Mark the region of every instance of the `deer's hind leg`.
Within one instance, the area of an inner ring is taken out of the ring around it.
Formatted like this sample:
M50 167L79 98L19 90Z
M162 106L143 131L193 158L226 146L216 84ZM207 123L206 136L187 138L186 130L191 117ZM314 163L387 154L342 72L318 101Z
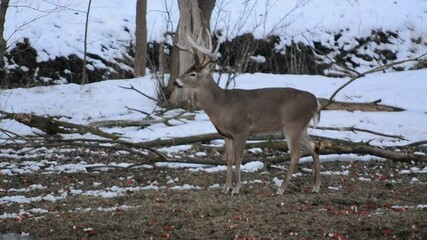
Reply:
M282 195L283 195L289 183L295 168L298 164L300 156L299 133L298 134L294 133L286 133L284 130L286 138L291 157L291 162L285 179L282 183L280 187L277 192L277 194Z
M320 188L321 183L320 172L320 167L319 150L319 146L317 145L313 142L308 134L307 129L305 129L302 133L301 135L300 142L303 147L310 152L311 155L313 159L314 174L313 177L313 187L312 192L318 193Z

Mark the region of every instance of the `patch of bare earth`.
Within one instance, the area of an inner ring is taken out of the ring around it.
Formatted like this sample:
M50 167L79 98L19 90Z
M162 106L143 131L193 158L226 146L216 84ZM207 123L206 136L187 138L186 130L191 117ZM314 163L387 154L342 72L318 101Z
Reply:
M201 171L153 167L123 170L117 169L94 172L44 174L40 173L5 175L0 176L0 198L4 200L0 206L0 231L11 233L27 233L35 239L323 239L427 239L427 174L410 171L412 166L422 170L426 165L415 163L411 165L389 161L372 161L368 162L322 162L322 172L332 171L329 175L323 174L321 192L317 194L310 193L311 173L305 170L300 172L293 178L291 187L284 196L275 195L277 188L276 179L283 179L284 171L270 166L255 173L242 173L242 179L245 183L239 195L233 196L223 194L221 186L225 180L225 172L208 173ZM32 201L26 202L4 201L8 197L20 195ZM126 189L116 196L107 196L118 189ZM115 156L106 156L102 159L121 161ZM302 164L303 169L310 168L310 164ZM50 198L62 196L54 201Z

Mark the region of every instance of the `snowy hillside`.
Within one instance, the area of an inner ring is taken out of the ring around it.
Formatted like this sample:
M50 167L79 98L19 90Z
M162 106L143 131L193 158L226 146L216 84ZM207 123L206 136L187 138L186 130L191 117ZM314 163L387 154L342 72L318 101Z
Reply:
M362 72L370 67L394 60L400 60L421 55L427 51L427 2L423 0L383 0L374 2L366 0L333 1L311 0L273 1L234 1L218 0L211 21L212 29L221 31L225 35L222 41L250 32L257 38L263 38L270 35L279 35L280 43L276 45L277 51L287 54L284 47L294 42L300 42L323 53L318 61L329 64L331 59L346 62L348 66ZM59 56L67 57L74 54L82 59L83 52L84 26L87 8L87 2L74 0L36 1L12 0L8 11L4 35L7 40L10 50L19 42L26 38L37 51L37 62L52 60ZM129 54L127 49L133 44L135 28L135 0L125 0L121 1L93 1L89 22L88 51L109 62L119 64L124 70L131 71L131 67L122 61L118 61ZM164 41L163 36L165 32L175 30L179 17L176 0L165 1L148 1L148 37L151 42ZM102 61L92 57L89 63L94 68L112 69ZM415 66L408 62L403 69L409 69ZM10 62L9 69L21 67ZM334 72L334 68L330 68L325 73ZM63 77L64 73L58 73Z

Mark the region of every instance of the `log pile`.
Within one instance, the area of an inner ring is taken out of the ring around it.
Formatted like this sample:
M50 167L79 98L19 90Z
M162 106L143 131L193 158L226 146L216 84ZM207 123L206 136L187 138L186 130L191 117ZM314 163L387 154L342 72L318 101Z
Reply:
M63 146L72 147L99 148L126 151L132 154L136 154L142 156L141 164L151 164L157 161L178 161L175 159L170 159L164 154L155 149L162 147L181 145L192 145L196 148L202 148L206 150L210 148L222 148L220 147L214 147L203 144L222 138L218 133L204 134L192 136L167 139L159 139L142 142L131 142L122 139L120 135L109 133L102 131L99 127L118 127L135 126L146 127L152 124L161 123L168 125L170 120L174 119L179 120L193 120L194 114L187 115L183 114L179 114L171 118L134 121L121 121L95 122L87 125L83 125L57 120L52 117L42 116L26 113L21 113L17 114L0 111L4 118L13 119L30 127L39 129L47 134L40 139L36 140L27 138L28 141L34 141L30 144L32 148L49 147L59 147ZM348 154L369 155L387 159L406 162L415 161L427 162L427 155L419 153L424 150L423 145L427 144L427 141L414 142L403 146L396 146L382 147L369 144L369 142L354 142L347 140L335 139L312 135L311 138L320 143L321 149L320 151L321 155L335 154ZM244 158L244 162L256 160L261 160L270 163L278 163L290 160L286 143L283 139L283 134L278 133L252 135L248 140L256 140L256 142L250 141L245 148L259 148L267 150L275 150L283 153L278 157L268 158L264 159ZM369 130L350 127L343 128L319 128L325 130L346 131L350 131L354 132L359 131L385 137L394 138L398 140L404 140L404 136L398 136L385 134ZM196 163L213 164L213 165L224 164L223 160L206 158L202 159L189 158L179 160L179 161ZM104 139L97 139L73 138L65 139L57 136L60 134L74 134L76 133L82 134L91 133ZM387 108L389 106L374 104L382 109L387 109L391 111L400 111L400 109ZM341 107L349 106L354 109L365 104L357 104L353 107L351 103L347 103ZM302 156L309 156L308 152L302 152ZM142 152L142 149L151 153L148 155Z

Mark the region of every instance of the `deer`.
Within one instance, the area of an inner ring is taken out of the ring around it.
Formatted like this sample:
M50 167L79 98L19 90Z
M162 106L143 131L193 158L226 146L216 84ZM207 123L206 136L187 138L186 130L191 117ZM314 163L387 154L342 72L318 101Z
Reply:
M321 185L320 172L319 146L310 139L307 129L311 120L315 127L320 120L320 113L321 107L315 95L309 92L288 87L278 88L264 88L247 90L241 89L223 89L217 85L212 76L214 61L218 58L219 42L214 50L210 32L206 29L209 39L208 43L204 45L201 39L201 35L195 40L187 34L188 41L191 46L176 45L180 50L193 52L194 58L194 64L173 82L175 87L192 89L196 100L200 107L207 115L219 134L224 138L225 158L227 166L225 187L223 193L239 194L241 183L240 168L247 138L254 134L282 131L286 139L290 153L291 161L284 180L276 193L282 196L286 190L294 171L298 164L300 157L300 146L304 147L311 154L313 161L313 185L312 192L318 193ZM234 183L233 187L233 162L234 164ZM204 57L199 60L199 53Z

